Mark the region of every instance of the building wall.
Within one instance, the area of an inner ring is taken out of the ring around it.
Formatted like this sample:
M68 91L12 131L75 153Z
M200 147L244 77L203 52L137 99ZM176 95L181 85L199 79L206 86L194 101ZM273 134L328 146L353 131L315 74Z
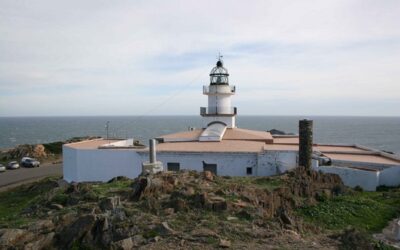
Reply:
M177 162L180 163L180 169L186 169L199 171L203 171L203 161L208 164L217 164L217 175L246 176L247 167L253 167L253 175L255 175L255 169L257 162L257 153L185 153L161 152L157 154L157 160L163 162L164 168L166 171L168 162L175 163ZM142 158L146 159L147 154L143 154Z
M259 153L257 158L258 164L257 175L262 176L267 176L279 174L283 173L296 167L297 163L296 164L297 152L293 151L268 151Z
M64 179L69 182L74 181L74 182L91 181L107 181L117 176L125 176L131 178L136 178L141 172L141 167L142 159L135 151L131 150L96 149L92 150L86 149L77 150L66 147L64 149L66 153L64 157Z
M79 152L75 149L63 145L63 178L68 182L76 181L77 179L77 154Z
M399 186L400 184L400 166L393 166L395 167L388 168L381 171L379 177L379 185L392 186Z
M369 171L361 170L350 168L335 166L320 166L314 170L319 170L325 173L331 173L338 174L341 178L343 182L346 186L353 187L358 186L362 187L365 191L375 191L377 186L379 186L379 171Z

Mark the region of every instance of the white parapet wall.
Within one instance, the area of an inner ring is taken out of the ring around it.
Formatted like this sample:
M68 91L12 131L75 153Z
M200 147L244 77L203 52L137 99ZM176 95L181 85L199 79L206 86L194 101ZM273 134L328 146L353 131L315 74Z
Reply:
M324 173L331 173L339 175L346 186L352 187L361 186L364 190L369 191L375 191L376 187L380 185L379 179L380 171L370 171L351 168L339 166L319 166L314 170L320 171Z
M63 162L64 166L63 169L64 179L69 182L100 181L107 181L117 176L125 176L129 178L136 178L141 172L142 164L142 160L140 156L136 151L128 149L75 149L67 146L63 146Z
M394 187L400 185L400 166L392 166L394 167L387 168L381 171L379 177L379 185Z

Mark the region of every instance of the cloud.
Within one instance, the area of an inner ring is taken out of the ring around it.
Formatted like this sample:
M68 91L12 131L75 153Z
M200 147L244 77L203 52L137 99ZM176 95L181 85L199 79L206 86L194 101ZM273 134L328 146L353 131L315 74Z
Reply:
M250 4L239 1L88 1L60 1L41 0L35 1L4 1L0 3L0 108L0 115L87 115L138 114L143 111L143 102L148 107L159 107L153 110L154 114L197 114L198 107L206 102L206 97L201 95L201 86L208 83L208 74L215 61L216 53L224 53L225 63L231 73L231 82L239 87L234 100L243 112L254 114L277 114L278 107L284 107L283 114L300 114L304 110L311 114L341 114L341 103L348 103L346 113L356 115L370 112L371 115L399 115L400 94L398 66L400 62L400 32L398 28L400 5L398 1L346 0L308 1L254 1ZM362 109L356 107L359 102L366 106L379 108ZM22 103L15 104L15 100L29 100L30 106ZM279 105L269 102L269 98Z

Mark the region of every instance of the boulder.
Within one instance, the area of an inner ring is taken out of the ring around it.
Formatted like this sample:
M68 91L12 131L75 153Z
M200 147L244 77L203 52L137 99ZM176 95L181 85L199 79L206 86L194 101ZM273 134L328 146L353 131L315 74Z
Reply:
M47 156L46 151L45 153L45 148L42 144L38 144L33 147L33 157L36 158L46 158Z
M55 234L54 232L51 232L39 238L40 239L33 242L31 242L25 245L24 250L36 250L45 249L49 249L53 241Z
M1 229L0 232L0 248L7 246L11 246L16 244L18 240L24 236L27 232L26 230L18 229Z
M132 238L132 239L134 246L139 246L146 242L146 239L141 235L134 235Z
M53 220L39 220L31 224L28 228L29 231L38 232L39 232L43 231L48 232L52 231L55 227L53 222L51 221Z
M53 203L51 204L50 205L51 210L52 209L59 210L63 209L63 206L61 204Z
M111 245L111 249L116 250L131 250L134 246L134 244L131 237L127 238L116 242L113 242Z
M208 181L213 181L214 177L212 173L213 172L208 171L204 171L203 174L203 178Z
M231 246L231 242L228 240L220 239L219 246L219 247L224 248L230 248Z
M99 205L102 210L104 211L111 210L111 211L115 210L119 205L120 207L120 198L119 196L116 196L112 197L108 197L102 200L101 200Z
M84 215L78 218L75 222L68 226L65 226L63 230L57 235L58 242L60 246L67 248L71 247L72 243L82 238L91 231L92 227L93 227L96 220L95 216L91 214L87 215Z
M177 233L176 231L171 228L167 222L162 222L160 226L159 225L159 230L158 230L161 236L162 235L173 235Z
M206 199L204 206L206 208L210 210L217 211L215 212L227 210L227 204L226 200L222 197L217 196L213 196Z

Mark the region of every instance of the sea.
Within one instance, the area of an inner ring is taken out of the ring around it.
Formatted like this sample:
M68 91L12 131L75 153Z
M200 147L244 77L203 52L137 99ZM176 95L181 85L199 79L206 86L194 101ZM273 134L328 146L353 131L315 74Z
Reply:
M152 138L165 134L188 130L190 128L202 128L202 121L200 116L82 116L75 117L70 116L66 117L0 117L0 149L10 148L20 144L35 144L66 140L73 137L84 136L97 136L106 137L108 123L108 137L123 138L134 138L146 143ZM243 128L268 131L274 128L289 133L298 133L298 123L300 119L312 119L314 123L314 142L319 143L352 144L359 144L369 147L394 153L400 155L400 117L360 117L337 116L237 116L237 126Z

